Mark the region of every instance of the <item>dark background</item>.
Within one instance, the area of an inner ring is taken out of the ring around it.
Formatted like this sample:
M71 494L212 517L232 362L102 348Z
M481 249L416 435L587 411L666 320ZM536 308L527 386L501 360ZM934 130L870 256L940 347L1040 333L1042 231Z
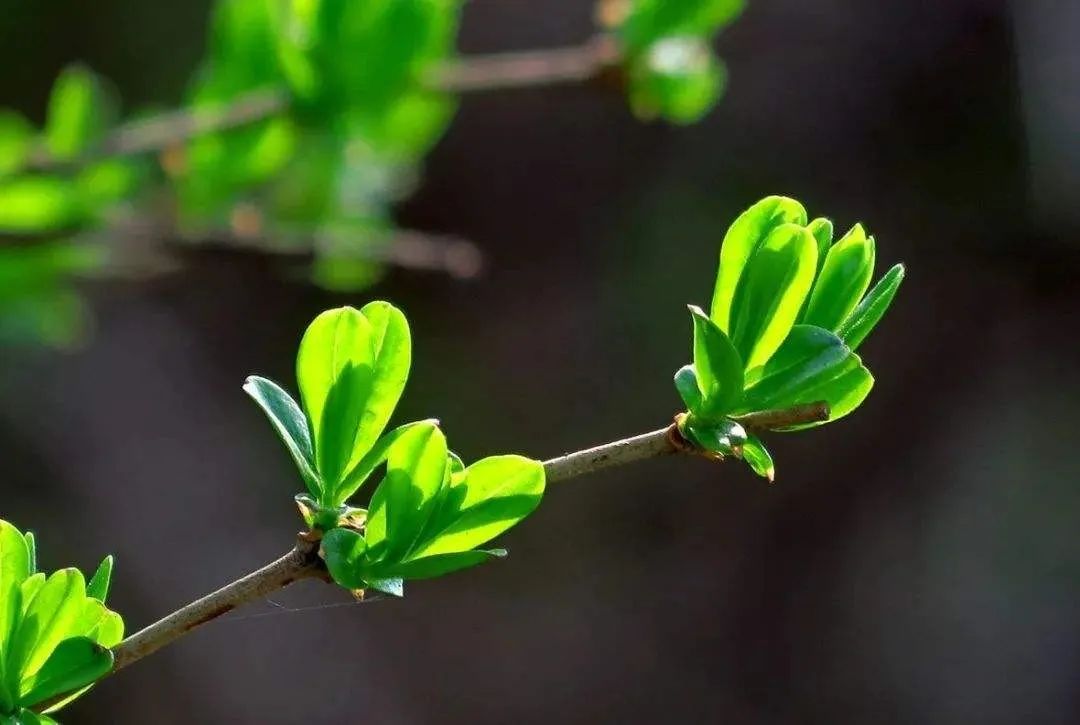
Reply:
M689 356L688 302L707 303L721 234L735 214L768 192L794 195L844 229L862 219L878 239L879 267L905 260L909 276L889 317L862 351L879 382L860 412L839 424L795 436L772 436L779 481L769 488L743 467L685 459L658 460L551 487L538 514L506 537L510 560L411 587L407 599L354 605L330 586L306 582L273 598L283 608L248 606L107 681L61 715L71 723L543 723L556 722L1074 723L1080 702L1080 455L1076 441L1080 240L1080 8L1073 1L754 0L717 44L731 71L728 93L707 121L687 129L637 123L618 94L580 86L469 96L400 218L413 227L465 236L486 250L489 272L477 282L399 271L361 296L330 296L256 254L194 254L184 271L158 280L90 283L97 330L79 352L0 349L0 504L4 518L38 532L44 565L93 567L105 551L119 557L113 601L133 630L287 550L298 521L290 499L300 485L285 451L239 384L254 371L288 382L302 327L324 307L387 297L407 310L414 332L414 371L397 421L436 415L465 459L511 451L543 457L661 426L678 407L670 376ZM80 58L115 81L127 102L174 104L201 53L208 2L6 1L0 27L0 101L40 119L51 80L63 64ZM473 0L465 12L462 51L487 52L575 43L591 33L591 5L578 1Z

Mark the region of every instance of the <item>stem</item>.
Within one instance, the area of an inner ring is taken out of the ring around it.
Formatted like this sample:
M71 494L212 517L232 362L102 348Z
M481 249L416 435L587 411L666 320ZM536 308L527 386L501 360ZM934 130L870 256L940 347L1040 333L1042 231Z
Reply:
M113 673L171 643L201 625L231 611L241 605L261 598L298 580L317 575L320 562L316 554L317 543L299 541L296 547L286 555L247 575L177 610L171 614L128 637L113 649L114 659Z
M166 646L200 626L227 613L244 604L264 597L301 579L325 576L323 564L318 554L318 542L302 534L293 550L275 561L181 608L127 638L113 649L115 659L113 673ZM676 424L664 428L551 459L543 463L548 482L563 481L607 468L676 453L702 454L680 436ZM829 417L826 403L812 403L787 409L747 414L737 419L745 427L759 431L821 421Z
M600 35L580 45L542 50L511 52L467 57L445 63L423 79L423 85L431 90L450 92L475 92L586 81L597 77L620 61L620 53L614 40L608 36ZM228 105L201 109L181 109L120 125L94 149L83 157L70 161L57 160L43 146L36 149L29 161L28 167L38 171L83 165L96 160L159 151L197 136L235 128L266 119L288 110L291 101L287 91L281 88L265 88L240 95Z

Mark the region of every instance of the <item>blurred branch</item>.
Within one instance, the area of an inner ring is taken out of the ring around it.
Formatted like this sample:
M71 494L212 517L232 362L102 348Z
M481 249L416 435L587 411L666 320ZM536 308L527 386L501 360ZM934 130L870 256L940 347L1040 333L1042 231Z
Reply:
M262 598L299 580L310 578L328 579L328 575L319 553L318 532L300 534L294 549L279 559L177 610L125 639L113 649L115 672L155 652L199 627L245 604ZM548 460L543 463L547 481L563 481L607 468L655 457L677 453L704 454L680 436L676 424L664 428ZM824 403L812 403L781 410L747 414L738 418L745 427L759 431L828 419L828 406Z
M431 90L465 93L581 82L596 78L619 62L620 54L615 40L608 35L599 35L580 45L542 50L511 52L465 57L445 63L423 79L423 84ZM90 154L72 161L57 159L44 147L37 147L27 164L30 169L40 171L82 165L100 159L156 152L201 135L241 127L282 113L289 108L290 98L286 90L279 88L265 88L240 95L229 105L196 109L181 109L126 123L117 127Z

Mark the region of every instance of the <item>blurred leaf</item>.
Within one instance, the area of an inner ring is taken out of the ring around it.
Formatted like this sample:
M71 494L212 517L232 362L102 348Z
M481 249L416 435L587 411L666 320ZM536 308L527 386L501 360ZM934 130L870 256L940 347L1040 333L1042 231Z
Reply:
M823 400L829 405L831 422L853 411L865 398L873 385L873 378L861 361L835 334L823 329L806 325L795 325L781 347L765 365L758 380L747 389L742 408L745 412L780 409ZM797 427L811 427L820 423Z
M0 114L0 178L18 171L23 167L31 150L33 140L34 130L30 123L21 115L11 110L1 109Z
M830 249L813 287L802 322L829 330L836 330L857 305L866 291L872 277L875 258L875 246L873 237L867 237L862 226L857 224Z
M775 477L775 469L771 455L759 438L750 433L742 445L741 452L742 457L756 474L772 482Z
M105 210L112 205L130 198L137 193L148 174L147 167L142 159L118 159L109 159L89 165L78 173L76 183L84 203L89 210Z
M308 420L299 406L286 391L270 380L257 376L249 376L242 388L259 405L270 420L278 435L285 444L298 468L302 478L311 494L317 498L321 496L322 487L317 473Z
M81 64L75 64L64 69L56 80L49 100L46 125L44 131L46 146L54 158L63 161L73 160L89 151L101 138L117 116L116 102L100 77Z
M0 233L13 234L43 234L70 229L84 220L86 213L81 196L74 182L58 176L36 175L19 177L0 182Z
M905 268L901 263L892 267L874 287L850 315L841 324L837 330L838 336L846 342L852 350L857 349L878 323L891 304L905 275Z
M103 605L106 601L110 585L114 563L114 559L111 555L107 555L103 560L87 585L86 590L86 595L100 601Z
M716 419L733 409L741 399L743 388L743 362L728 338L700 308L690 305L694 334L694 369L697 382L701 392L702 402L695 414L708 419Z
M632 50L641 49L660 38L682 35L707 35L715 32L735 18L743 8L744 0L629 0L630 8L619 28L618 32L625 45Z
M673 37L664 39L651 46L641 55L634 58L629 65L629 95L632 108L637 116L646 120L660 117L677 124L689 124L698 121L713 108L721 96L726 82L726 71L722 63L703 40L695 37Z
M739 215L726 232L720 248L720 261L709 315L725 333L731 334L731 309L739 282L751 257L771 232L781 224L790 223L802 225L806 223L806 211L797 200L779 196L770 196L761 200Z
M746 264L732 308L731 323L731 340L742 359L748 372L766 363L787 336L811 288L816 267L817 244L806 228L795 224L782 224L771 231Z
M81 297L67 287L72 276L90 272L102 265L103 259L100 248L81 244L57 242L13 245L0 245L0 343L44 342L55 346L68 347L80 340L89 316Z

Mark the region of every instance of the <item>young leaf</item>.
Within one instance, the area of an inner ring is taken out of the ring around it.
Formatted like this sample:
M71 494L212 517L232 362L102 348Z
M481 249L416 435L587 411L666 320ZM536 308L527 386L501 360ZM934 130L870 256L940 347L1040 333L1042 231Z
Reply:
M690 124L699 120L714 107L724 90L727 76L725 66L702 38L681 36L665 38L657 42L631 61L628 72L629 96L634 113L640 118L647 120L660 117L677 124Z
M714 422L700 420L691 416L684 420L679 431L692 442L704 450L716 453L722 456L730 456L747 440L747 433L741 424L731 419L725 419Z
M814 238L817 245L818 255L818 271L819 273L832 244L834 227L830 219L823 218L816 218L807 225L808 230Z
M619 29L619 35L629 48L638 49L660 38L668 36L693 36L710 34L734 19L744 6L744 0L632 0L629 4L630 8Z
M684 366L677 371L674 378L675 385L678 392L689 412L696 413L700 411L703 399L693 364Z
M719 418L738 404L743 388L743 361L723 331L699 308L690 305L694 332L694 370L703 400L699 407L700 415L707 418Z
M77 569L67 568L58 571L48 577L29 603L24 599L25 612L13 638L7 662L9 668L16 668L23 678L34 675L58 644L69 636L71 627L81 615L85 598L85 585L83 575Z
M30 553L24 536L16 527L0 519L0 703L6 710L14 706L16 694L15 687L8 686L8 668L5 664L9 657L14 632L20 616L22 607L21 586L30 574Z
M321 485L315 469L314 456L308 422L301 409L288 393L270 380L257 376L249 376L242 389L259 405L270 420L275 430L288 449L300 472L301 476L312 495L318 498L321 493Z
M873 237L867 237L862 226L857 224L830 249L815 283L802 322L829 330L835 330L856 306L868 287L872 276L875 258L875 243Z
M64 69L55 82L49 101L45 134L46 145L53 156L61 160L72 160L83 154L98 140L115 116L115 108L100 78L83 65L73 65Z
M114 563L114 556L108 555L103 560L87 585L86 590L87 596L97 600L104 605L109 590Z
M38 671L23 680L19 703L25 707L32 707L55 696L81 689L99 679L111 669L114 655L107 649L87 637L73 637L58 644Z
M343 505L356 491L378 466L384 463L390 449L398 439L417 426L437 426L439 421L433 418L401 425L381 437L362 459L355 464L329 498L328 505L334 507Z
M830 406L830 422L849 413L859 405L869 392L874 379L858 357L834 333L812 326L798 325L793 327L783 345L762 369L760 378L746 390L742 411L774 410L817 401L824 401Z
M878 323L891 304L905 275L904 264L897 264L890 269L843 322L837 330L837 334L853 350L857 349Z
M27 546L29 566L28 567L28 571L31 575L37 572L37 559L36 538L33 532L28 531L23 535Z
M742 445L741 456L750 466L755 473L773 483L775 476L775 469L771 455L762 442L757 436L750 434Z
M387 570L396 575L399 579L406 580L433 578L481 564L496 558L504 558L507 553L505 549L494 549L492 550L474 550L433 555L415 559L391 567Z
M347 472L358 464L374 445L392 414L408 376L411 348L407 323L401 312L387 303L371 303L361 311L349 307L324 312L310 325L301 342L297 360L297 374L305 410L312 427L317 467L325 492L336 490Z
M362 565L367 546L363 535L351 529L335 528L325 533L321 542L321 556L325 561L329 572L336 583L349 590L357 590L367 587L362 575Z
M817 244L805 227L792 224L784 224L774 228L749 260L739 285L731 315L731 340L744 362L745 370L750 371L766 363L788 335L807 295L810 291L816 266Z
M725 333L731 334L731 310L737 287L747 265L754 253L775 228L786 223L805 225L807 217L805 210L798 201L786 197L770 196L758 202L742 213L728 229L721 245L719 267L709 315Z
M18 113L6 109L0 111L0 178L21 170L30 152L33 139L33 129L29 122Z
M436 497L442 487L446 471L447 449L445 437L435 425L427 423L416 425L399 437L389 449L386 475L372 496L366 530L369 560L401 561L406 558L415 545L436 504Z
M470 465L450 484L420 536L415 549L407 558L414 560L445 554L467 552L489 541L510 528L530 514L539 504L545 488L544 468L540 462L516 455L503 455L485 458Z

